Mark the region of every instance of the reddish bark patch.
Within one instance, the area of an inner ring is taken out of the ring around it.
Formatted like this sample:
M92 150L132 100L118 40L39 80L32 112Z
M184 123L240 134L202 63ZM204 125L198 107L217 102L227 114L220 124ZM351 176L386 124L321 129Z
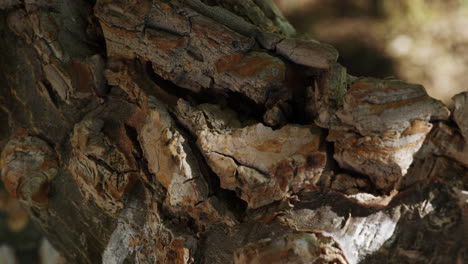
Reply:
M419 102L424 101L429 99L429 96L425 95L427 96L418 97L400 101L388 103L380 105L372 105L371 108L372 111L383 111L390 108L396 109L399 108Z
M294 169L292 165L290 160L286 160L277 164L277 165L274 170L274 174L277 184L277 185L281 191L286 192L288 188L290 180L294 175Z
M174 53L174 50L178 48L182 48L186 46L188 38L189 37L181 37L175 40L167 39L154 35L148 34L148 30L146 35L149 41L150 39L151 43L155 45L157 49L169 55Z
M244 57L244 54L242 53L234 53L234 54L222 57L215 63L216 68L218 73L222 73L230 70L233 66L237 65L241 62Z
M259 53L257 54L252 54L245 56L239 53L234 54L223 57L216 62L217 73L230 72L237 74L242 77L258 77L263 80L268 81L278 79L283 79L285 71L285 66L266 54Z
M320 137L315 137L311 142L302 146L297 152L297 154L306 155L312 151L317 151L319 147L320 141Z
M260 151L264 152L275 153L280 153L284 142L281 141L277 139L272 139L270 140L262 141L260 145L256 145L255 148Z
M404 136L408 135L412 135L422 133L426 134L430 132L431 128L431 126L426 122L419 120L415 120L410 127L409 127L401 134Z
M5 187L5 188L11 197L18 199L20 196L19 188L23 180L21 175L20 175L16 173L12 173L6 172L2 178L3 183Z

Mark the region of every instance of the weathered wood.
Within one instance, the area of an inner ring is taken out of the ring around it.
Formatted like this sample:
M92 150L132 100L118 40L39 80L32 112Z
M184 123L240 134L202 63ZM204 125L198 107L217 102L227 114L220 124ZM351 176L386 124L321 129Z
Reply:
M0 6L1 57L0 72L0 119L1 177L9 193L23 204L41 230L70 263L439 263L464 263L466 259L468 166L466 93L456 96L453 114L440 102L429 97L422 86L391 79L358 78L348 75L345 68L336 62L338 54L333 47L311 40L293 39L291 28L271 2L261 0L223 1L132 1L98 0L93 7L89 1L52 0L48 1L8 1Z
M259 123L248 126L242 126L233 113L226 113L215 105L200 105L196 110L183 101L179 101L178 106L178 113L181 117L181 122L196 136L198 145L208 164L220 179L221 188L237 191L239 197L247 202L249 208L257 208L285 198L291 193L299 191L319 177L326 163L325 153L319 151L321 131L312 127L287 125L278 130L274 130Z
M457 125L465 139L466 140L468 141L468 117L467 119L468 113L468 92L464 92L464 93L457 94L457 95L453 97L454 105L455 103L454 110L454 120L457 124Z

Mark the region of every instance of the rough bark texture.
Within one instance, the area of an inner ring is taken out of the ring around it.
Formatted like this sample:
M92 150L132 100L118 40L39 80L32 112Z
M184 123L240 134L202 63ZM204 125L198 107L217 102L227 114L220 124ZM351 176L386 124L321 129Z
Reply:
M26 1L4 1L0 6L1 57L0 92L0 122L1 176L6 190L20 201L49 240L70 263L292 263L466 263L468 228L468 124L468 93L457 94L453 114L440 102L429 97L422 86L391 79L358 78L347 74L344 67L336 63L337 53L332 47L315 41L292 39L293 29L270 2L265 0L209 1L138 1L30 0Z

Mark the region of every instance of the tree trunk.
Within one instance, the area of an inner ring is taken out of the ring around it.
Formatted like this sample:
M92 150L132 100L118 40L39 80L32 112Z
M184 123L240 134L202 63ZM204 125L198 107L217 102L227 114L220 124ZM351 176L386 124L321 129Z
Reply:
M453 114L440 102L429 97L422 86L391 79L358 78L347 74L345 68L336 62L338 55L334 48L316 41L291 38L295 31L269 0L200 1L196 0L91 1L79 0L8 0L1 3L0 126L1 174L6 190L26 207L35 223L70 263L257 263L466 263L468 200L468 92L456 96Z

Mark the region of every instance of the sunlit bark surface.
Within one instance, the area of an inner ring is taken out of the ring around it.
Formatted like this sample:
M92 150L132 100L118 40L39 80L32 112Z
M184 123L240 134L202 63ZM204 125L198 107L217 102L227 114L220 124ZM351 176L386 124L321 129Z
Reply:
M376 79L351 76L336 61L338 53L331 46L311 40L293 38L294 30L268 0L197 1L149 1L20 0L2 2L0 14L0 120L1 178L10 196L18 199L51 243L71 263L268 263L466 263L468 207L468 92L454 96L455 108L450 111L441 102L429 97L422 86L393 79Z

